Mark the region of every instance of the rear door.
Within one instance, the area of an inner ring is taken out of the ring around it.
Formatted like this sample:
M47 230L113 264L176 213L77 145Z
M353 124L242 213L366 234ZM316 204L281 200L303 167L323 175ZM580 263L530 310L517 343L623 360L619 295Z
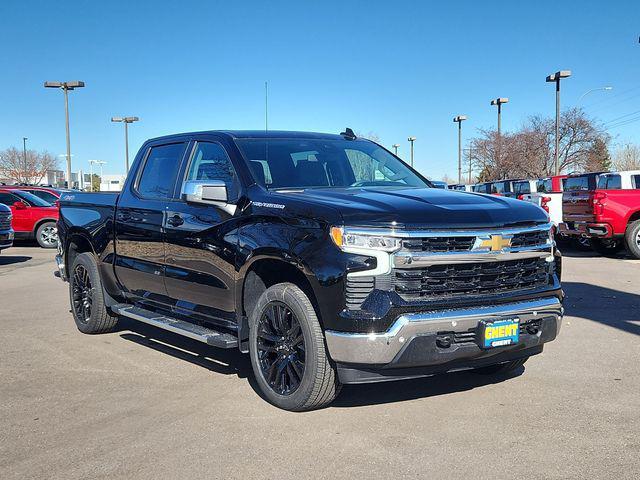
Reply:
M166 242L165 271L165 281L168 295L175 306L190 313L205 316L204 320L227 326L235 325L235 299L234 294L236 246L237 242L235 215L235 204L240 196L241 189L237 171L230 157L226 139L208 135L204 137L197 137L190 148L191 152L181 178L185 181L223 181L227 187L228 205L198 204L180 199L170 204L165 220Z
M178 174L188 143L188 138L181 141L149 145L143 153L144 157L136 161L141 164L137 171L136 178L125 187L119 197L115 217L116 251L115 271L128 296L134 301L142 300L169 305L164 280L164 223L169 205L176 201L175 191Z

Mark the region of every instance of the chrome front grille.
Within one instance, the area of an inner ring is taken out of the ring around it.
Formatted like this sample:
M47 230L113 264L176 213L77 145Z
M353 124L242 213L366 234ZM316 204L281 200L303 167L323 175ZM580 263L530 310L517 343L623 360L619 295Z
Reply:
M408 302L438 302L463 299L469 297L474 299L490 297L503 294L525 292L543 288L551 283L554 271L553 242L549 234L551 224L516 228L465 230L448 231L402 230L389 231L386 235L398 238L399 249L388 255L389 270L384 273L369 276L348 275L345 286L346 308L353 310L361 309L363 303L370 294L377 290L392 292ZM384 265L385 253L378 253L377 263Z
M0 212L0 230L7 230L11 228L11 221L10 216L12 215L6 212Z

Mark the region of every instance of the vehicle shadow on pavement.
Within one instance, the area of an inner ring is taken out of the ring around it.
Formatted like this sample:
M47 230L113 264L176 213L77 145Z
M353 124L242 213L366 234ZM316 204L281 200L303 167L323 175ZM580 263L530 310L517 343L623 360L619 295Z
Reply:
M240 378L252 378L252 370L248 356L241 353L237 348L227 349L221 349L210 346L198 341L139 322L120 317L119 323L120 337L124 339L153 349L207 369L213 372L228 375L236 375Z
M483 375L467 371L443 374L417 379L357 385L345 385L341 393L331 406L341 408L400 402L466 391L492 384L500 383L522 375L526 368L523 366L506 374Z
M561 284L566 295L564 305L566 310L565 314L590 320L636 335L640 335L640 326L631 322L640 320L640 294L631 293L580 282L570 282L566 281Z
M28 256L18 256L4 255L0 255L0 266L26 262L32 259L32 257Z

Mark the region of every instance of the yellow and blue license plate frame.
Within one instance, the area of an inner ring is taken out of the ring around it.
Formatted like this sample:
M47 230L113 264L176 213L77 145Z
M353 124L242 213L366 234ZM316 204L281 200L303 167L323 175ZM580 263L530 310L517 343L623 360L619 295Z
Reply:
M505 318L491 321L480 321L479 326L478 344L481 348L486 349L514 345L519 342L519 329L520 323L519 318Z

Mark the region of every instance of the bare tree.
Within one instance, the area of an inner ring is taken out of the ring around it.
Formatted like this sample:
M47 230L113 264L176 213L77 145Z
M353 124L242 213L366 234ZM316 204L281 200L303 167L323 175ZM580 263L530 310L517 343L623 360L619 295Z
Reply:
M481 130L479 136L471 141L472 159L479 173L479 180L483 181L518 177L533 178L551 175L554 171L554 152L555 126L554 119L534 116L528 119L519 131L511 133L503 133L499 139L495 130ZM561 171L586 171L607 170L610 161L607 145L610 138L600 126L580 109L575 108L566 111L561 115L559 160Z
M613 165L615 169L620 171L625 170L640 170L640 146L636 144L628 144L617 150L614 155Z
M25 159L24 152L13 147L0 152L0 172L4 177L12 179L18 183L40 183L45 177L48 170L58 169L58 162L56 157L46 151L40 152L32 150L27 150Z

